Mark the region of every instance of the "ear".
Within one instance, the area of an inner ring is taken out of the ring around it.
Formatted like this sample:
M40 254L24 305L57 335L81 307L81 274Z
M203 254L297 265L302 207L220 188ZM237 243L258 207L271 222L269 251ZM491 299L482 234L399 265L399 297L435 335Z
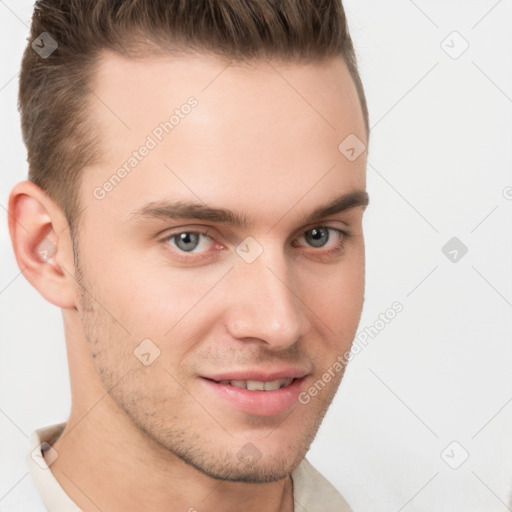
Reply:
M16 259L21 271L27 279L39 292L48 301L61 308L76 308L75 294L76 289L73 248L68 223L62 211L58 206L41 188L29 181L19 182L12 190L9 199L8 213L9 231Z

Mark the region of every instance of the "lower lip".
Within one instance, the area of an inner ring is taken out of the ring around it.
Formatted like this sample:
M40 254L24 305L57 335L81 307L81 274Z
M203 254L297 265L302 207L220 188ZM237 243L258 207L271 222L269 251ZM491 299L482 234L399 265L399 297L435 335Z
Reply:
M302 389L305 377L298 379L294 379L290 385L273 391L253 391L229 385L223 384L204 378L201 379L212 391L242 412L259 416L272 416L283 412L289 409L298 402L298 397Z

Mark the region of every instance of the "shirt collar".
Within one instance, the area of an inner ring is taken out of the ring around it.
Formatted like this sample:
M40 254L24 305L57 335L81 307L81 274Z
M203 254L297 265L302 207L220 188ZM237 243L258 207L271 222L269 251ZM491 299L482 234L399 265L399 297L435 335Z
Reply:
M70 512L82 512L62 488L54 476L48 464L53 462L58 455L57 453L51 446L61 434L66 424L65 422L52 425L35 430L32 434L29 441L29 451L27 455L27 464L40 494L41 498L49 511ZM48 463L43 454L43 450L48 459Z

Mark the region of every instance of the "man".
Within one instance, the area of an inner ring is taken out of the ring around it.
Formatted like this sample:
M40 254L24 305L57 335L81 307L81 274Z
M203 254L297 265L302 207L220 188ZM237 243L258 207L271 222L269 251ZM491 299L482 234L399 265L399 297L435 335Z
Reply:
M131 0L44 0L37 3L20 76L20 111L29 164L29 180L16 185L10 195L8 224L17 261L27 280L63 313L73 403L68 421L34 431L27 460L40 497L38 510L130 511L350 511L347 501L304 458L338 388L360 317L364 296L364 242L361 219L368 202L365 177L368 113L342 6L337 0L239 1Z

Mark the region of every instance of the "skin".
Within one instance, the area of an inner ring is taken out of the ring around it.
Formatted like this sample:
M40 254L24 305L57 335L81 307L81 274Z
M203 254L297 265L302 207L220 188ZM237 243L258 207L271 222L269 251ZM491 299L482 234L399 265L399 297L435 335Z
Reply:
M200 376L213 372L253 368L269 371L288 365L307 370L302 389L308 389L352 345L364 301L364 266L363 207L356 207L307 224L302 217L337 195L366 188L366 154L351 162L337 148L349 133L366 142L363 119L355 88L345 65L339 58L313 63L256 62L231 65L217 57L203 55L159 56L136 61L105 52L101 57L88 105L101 142L102 164L84 170L81 191L80 231L75 242L79 257L75 267L73 240L60 207L31 182L20 182L12 191L9 204L10 230L17 261L25 276L45 298L63 310L73 405L66 428L54 446L59 456L50 469L73 501L84 511L229 511L293 511L293 483L290 475L305 455L342 379L342 370L306 406L297 402L283 413L264 416L244 413L208 390ZM130 214L151 201L191 200L240 212L251 222L248 228L195 219L132 218ZM103 200L92 195L143 142L154 128L193 95L199 103ZM313 246L305 231L322 226L350 232L338 254L327 254L340 238L333 229L323 247ZM168 235L209 229L193 253L182 251ZM236 248L251 235L264 250L250 265L236 253ZM133 354L140 342L149 338L161 354L147 367ZM236 455L249 442L257 448L257 460L242 463ZM44 261L37 252L40 242L51 239L57 250Z

